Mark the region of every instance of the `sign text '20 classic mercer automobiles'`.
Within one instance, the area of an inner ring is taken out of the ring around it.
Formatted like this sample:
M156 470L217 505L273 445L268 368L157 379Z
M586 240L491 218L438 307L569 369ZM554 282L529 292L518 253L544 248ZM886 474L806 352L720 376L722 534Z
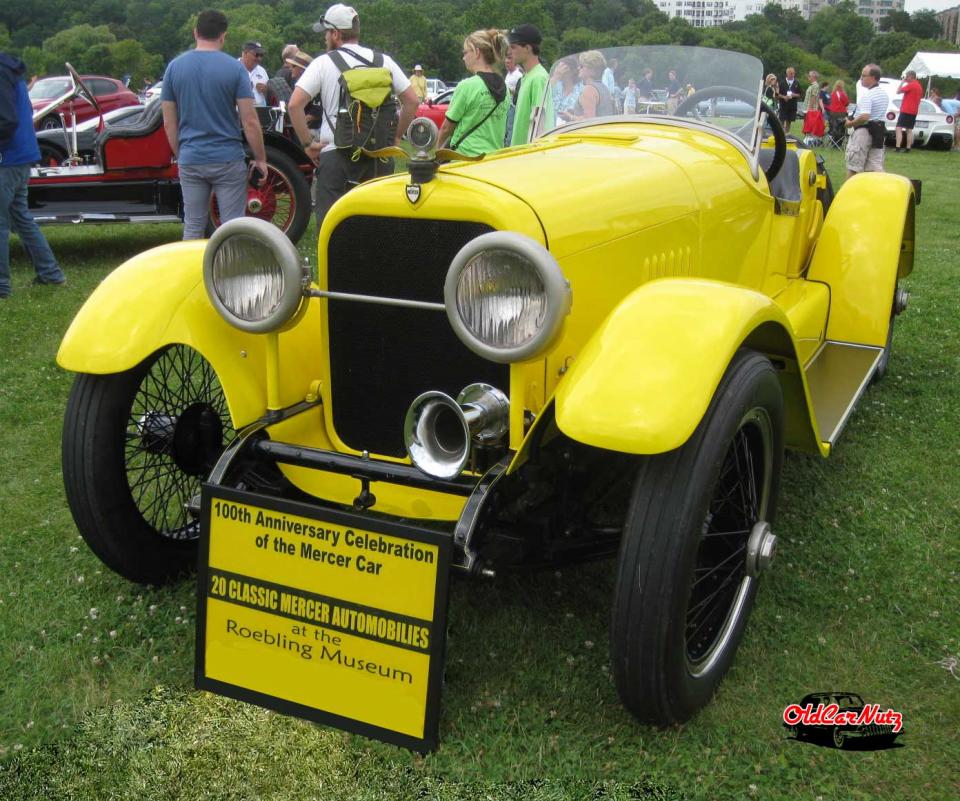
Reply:
M436 148L431 122L413 121L409 171L363 184L336 203L320 229L316 282L287 240L257 220L232 220L208 241L165 245L138 255L114 271L89 298L64 338L57 361L77 375L66 413L62 458L67 495L80 532L104 563L133 581L159 583L188 571L195 563L200 485L232 487L252 501L270 495L309 503L319 514L352 514L369 531L401 522L451 539L454 570L473 576L616 556L610 645L613 676L624 704L641 720L664 724L687 720L706 704L735 657L762 575L774 559L776 502L784 447L830 456L857 400L887 368L894 318L907 302L898 282L912 272L915 194L906 177L869 173L849 179L835 196L813 152L789 142L761 101L763 65L751 56L703 48L633 47L600 51L633 75L650 66L659 82L671 70L698 89L670 113L587 118L559 125L548 97L532 124L532 143L468 162ZM712 100L738 100L704 117L697 108Z

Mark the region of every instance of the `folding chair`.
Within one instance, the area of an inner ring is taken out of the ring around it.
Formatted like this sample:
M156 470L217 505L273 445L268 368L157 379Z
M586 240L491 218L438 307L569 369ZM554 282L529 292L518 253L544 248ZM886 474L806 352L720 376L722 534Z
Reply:
M829 113L829 124L824 143L826 147L841 150L845 148L846 130L844 124L845 116L841 114L837 114Z

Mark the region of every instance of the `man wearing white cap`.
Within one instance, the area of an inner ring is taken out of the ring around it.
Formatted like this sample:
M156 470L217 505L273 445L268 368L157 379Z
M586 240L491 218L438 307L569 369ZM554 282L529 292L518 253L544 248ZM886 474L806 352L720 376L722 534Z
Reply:
M410 81L420 103L425 101L427 93L427 82L421 65L417 64L414 68L414 73L410 77Z
M362 156L353 161L351 150L336 148L334 141L340 92L341 71L331 56L334 52L350 67L369 67L382 58L382 66L390 71L393 93L399 99L401 106L394 144L399 144L403 133L415 115L419 101L410 81L392 58L359 44L359 16L353 7L335 3L314 27L315 31L324 33L327 52L313 60L296 84L288 106L290 119L302 147L317 166L315 211L319 225L334 202L356 184L377 176L380 161ZM305 108L315 99L323 109L319 141L314 140L307 126Z

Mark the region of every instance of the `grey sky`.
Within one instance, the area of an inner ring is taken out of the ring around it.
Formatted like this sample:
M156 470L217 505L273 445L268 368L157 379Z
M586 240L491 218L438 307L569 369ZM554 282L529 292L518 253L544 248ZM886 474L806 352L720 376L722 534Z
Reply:
M935 11L940 11L960 5L957 0L905 0L905 11L911 14L924 9L931 9Z

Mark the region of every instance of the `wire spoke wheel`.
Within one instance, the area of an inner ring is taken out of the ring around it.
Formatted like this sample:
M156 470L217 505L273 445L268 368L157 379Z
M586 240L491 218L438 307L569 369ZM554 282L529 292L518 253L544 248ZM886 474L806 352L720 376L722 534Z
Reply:
M177 345L163 352L149 368L133 398L126 424L125 451L124 459L129 490L134 503L148 525L162 536L174 539L195 539L198 535L198 523L187 510L188 504L200 490L200 485L233 435L223 390L210 364L193 349Z
M695 563L686 616L685 638L688 667L692 675L697 676L709 671L716 656L721 653L742 612L754 579L747 574L746 561L747 541L754 525L766 517L772 478L771 452L773 439L770 418L762 408L755 408L745 416L726 453L703 526Z
M222 386L212 366L199 352L180 344L160 349L129 370L109 375L79 374L74 381L65 415L62 449L63 476L67 498L78 529L91 548L107 566L134 582L160 584L190 571L195 564L199 526L194 503L200 492L201 484L235 435Z
M261 179L257 187L248 186L245 204L245 216L262 219L276 226L294 242L298 241L309 223L310 207L310 190L306 179L295 162L288 156L273 148L267 148L267 176ZM216 195L212 194L210 200L210 221L213 228L219 227L221 220Z
M611 663L616 686L625 706L639 719L664 726L686 721L707 704L733 661L755 599L759 575L772 561L775 545L770 522L774 516L783 449L783 399L779 380L771 362L762 355L741 349L730 363L701 422L686 442L674 451L639 459L621 541L611 622Z

